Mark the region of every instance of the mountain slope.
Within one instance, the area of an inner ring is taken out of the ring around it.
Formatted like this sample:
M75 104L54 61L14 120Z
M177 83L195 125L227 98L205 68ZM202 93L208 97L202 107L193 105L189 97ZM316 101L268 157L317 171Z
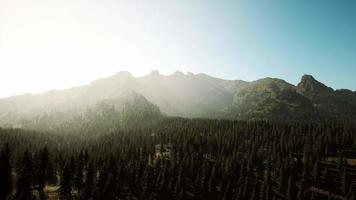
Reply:
M299 95L296 91L296 87L280 79L265 78L252 82L238 93L234 97L234 101L230 108L226 110L233 118L250 119L271 119L275 120L286 119L301 119L305 115L311 115L310 110L312 107L309 101L303 96Z
M326 86L313 78L312 76L308 75L304 75L301 80L297 87L297 92L302 95L306 97L312 104L315 110L321 116L326 116L332 118L347 118L354 119L356 112L356 95L347 91L343 90L335 91L331 88Z
M65 116L70 116L74 113L81 113L87 109L91 109L104 102L111 102L116 99L120 103L123 96L137 96L133 98L128 98L132 105L144 105L148 114L136 114L131 116L131 122L136 118L142 120L152 117L151 112L155 117L158 109L168 116L250 119L287 120L303 120L342 119L352 120L356 119L356 92L344 89L335 91L316 80L310 75L304 75L297 87L280 79L266 78L250 82L239 80L225 80L209 76L205 74L197 74L177 72L171 75L162 75L157 71L153 71L150 75L135 77L127 72L120 72L110 77L95 81L90 84L65 90L53 91L37 95L25 95L12 97L0 100L0 124L14 124L19 123L19 119L31 119L41 116L47 116L53 113L61 113ZM135 98L147 103L138 103Z
M225 90L222 84L224 80L215 78L202 74L194 75L190 73L186 75L180 72L177 72L172 75L164 76L157 73L151 73L150 75L142 77L138 79L142 84L140 88L137 89L137 91L147 97L152 103L159 105L163 112L172 115L195 117L202 116L207 113L224 108L232 102L232 96L229 92ZM165 106L160 106L161 102L165 102Z
M32 111L29 113L23 113L17 112L0 118L0 123L3 125L31 129L61 133L86 133L95 134L102 133L124 128L141 127L146 126L158 119L162 117L162 115L158 107L149 102L145 97L135 92L127 92L117 96L105 99L89 105L80 107L55 110L53 107L51 110Z

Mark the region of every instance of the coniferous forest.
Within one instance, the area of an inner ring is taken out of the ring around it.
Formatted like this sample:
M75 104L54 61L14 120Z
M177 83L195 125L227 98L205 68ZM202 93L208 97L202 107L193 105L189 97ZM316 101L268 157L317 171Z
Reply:
M356 199L356 124L336 121L307 123L291 122L247 121L227 120L171 118L165 117L148 126L114 130L103 134L83 133L63 134L32 131L23 129L0 128L0 200L17 199L21 200L36 199L91 199L95 200L112 199L137 199L144 200L155 199L164 200L175 199L183 200L214 199L233 200L306 200L310 199L317 200L332 199L351 200Z
M0 0L0 200L356 200L356 0Z

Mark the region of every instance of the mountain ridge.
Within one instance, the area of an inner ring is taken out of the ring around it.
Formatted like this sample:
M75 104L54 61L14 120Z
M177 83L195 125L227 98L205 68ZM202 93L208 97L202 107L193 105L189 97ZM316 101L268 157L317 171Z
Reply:
M124 70L108 77L96 80L86 85L74 87L66 90L55 90L35 95L24 95L0 99L0 123L2 118L14 115L25 115L29 113L39 114L54 111L62 111L77 108L83 109L94 105L99 102L134 92L141 95L154 105L158 106L163 113L169 116L176 116L193 118L197 117L218 118L278 120L304 120L327 119L345 119L352 120L356 118L356 92L345 89L335 90L318 81L311 75L304 75L298 84L294 85L282 79L268 77L249 82L241 80L227 80L213 77L203 73L195 74L189 72L185 74L178 71L169 75L162 75L156 70L147 75L136 77Z

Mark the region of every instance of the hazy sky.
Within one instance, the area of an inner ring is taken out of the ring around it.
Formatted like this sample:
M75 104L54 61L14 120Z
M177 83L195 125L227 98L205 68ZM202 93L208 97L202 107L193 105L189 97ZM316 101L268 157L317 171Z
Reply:
M128 70L137 76L149 73L152 69L159 69L164 75L179 70L197 73L202 72L215 76L230 79L252 80L268 76L282 78L295 84L304 73L312 74L321 81L335 88L348 88L356 91L356 0L262 0L258 1L240 0L115 0L0 0L0 97L29 92L40 92L54 88L62 88L87 83L100 77L104 77L122 70Z

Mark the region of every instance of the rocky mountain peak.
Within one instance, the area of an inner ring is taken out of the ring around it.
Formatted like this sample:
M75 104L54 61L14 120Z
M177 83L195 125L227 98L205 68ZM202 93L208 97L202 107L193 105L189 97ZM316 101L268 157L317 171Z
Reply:
M303 75L300 82L297 87L298 92L305 93L305 92L318 93L328 93L333 92L333 89L316 80L312 75Z

